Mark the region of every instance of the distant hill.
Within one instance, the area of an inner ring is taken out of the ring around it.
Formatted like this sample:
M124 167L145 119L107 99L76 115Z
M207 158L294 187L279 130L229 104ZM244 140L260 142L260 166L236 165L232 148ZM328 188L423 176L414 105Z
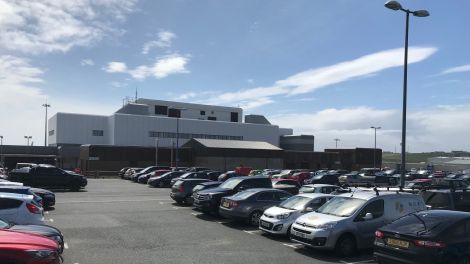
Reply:
M444 156L445 157L468 157L470 156L470 152L460 151L454 151L450 152L438 152L416 153L407 153L406 156L406 161L409 163L414 163L427 162L428 158ZM390 163L400 163L401 161L401 154L399 153L384 152L382 155L383 162Z

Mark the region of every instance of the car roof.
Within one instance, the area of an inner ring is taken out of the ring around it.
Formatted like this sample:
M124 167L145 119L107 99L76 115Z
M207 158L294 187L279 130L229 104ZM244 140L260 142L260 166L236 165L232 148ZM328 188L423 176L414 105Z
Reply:
M243 176L233 177L228 180L235 179L267 179L271 180L270 178L266 176L261 176L258 175L254 176Z
M0 185L0 193L2 189L3 190L20 190L27 189L25 190L32 189L28 186L12 185Z
M414 196L418 196L419 195L409 193L401 192L400 193L387 191L379 191L378 194L375 191L371 190L359 189L355 189L357 190L353 190L350 192L337 195L335 196L349 197L361 199L365 200L369 200L375 197L398 196L410 196L410 197Z
M15 193L0 192L0 198L6 198L22 200L24 201L31 200L34 198L32 195L19 194Z
M316 187L337 187L339 186L328 184L308 184L306 185L301 186L304 187L313 187L311 188Z
M322 197L331 197L335 196L335 195L320 193L304 193L296 195L297 196L305 197L313 199L315 198Z
M265 191L281 192L285 192L285 191L273 188L249 188L251 189L247 189L242 192L253 192L253 193Z
M418 213L421 214L425 214L437 217L441 217L447 221L458 221L463 219L470 218L470 212L457 211L447 210L425 210L427 211L422 211Z

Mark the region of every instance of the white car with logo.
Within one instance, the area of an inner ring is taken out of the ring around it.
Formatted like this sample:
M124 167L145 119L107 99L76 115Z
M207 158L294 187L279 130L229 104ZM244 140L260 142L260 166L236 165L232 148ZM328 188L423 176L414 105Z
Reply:
M44 224L43 209L40 205L35 202L33 195L29 195L12 193L0 193L0 218L4 221L16 224L25 225L25 224L40 225Z
M352 255L358 249L373 247L375 231L379 228L405 215L426 209L423 199L420 195L407 193L385 192L358 190L357 191L336 196L326 203L315 212L306 214L298 218L291 227L290 237L292 241L300 243L309 247L320 249L335 250L339 255L346 256Z
M298 217L306 213L315 211L334 196L332 195L320 193L306 193L293 196L276 206L271 207L264 211L259 223L259 229L267 233L283 235L289 235L291 225Z

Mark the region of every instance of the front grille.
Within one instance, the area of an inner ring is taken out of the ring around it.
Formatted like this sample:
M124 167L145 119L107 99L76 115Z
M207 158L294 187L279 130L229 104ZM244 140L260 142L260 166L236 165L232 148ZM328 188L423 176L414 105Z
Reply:
M305 244L310 244L310 246L312 241L306 238L304 238L297 236L293 234L291 234L291 237L296 240L302 242L307 243Z
M304 230L294 227L292 227L293 229L294 230L301 233L307 234L311 234L311 232L309 231Z
M205 200L209 200L209 196L207 195L203 195L197 194L195 197L196 199L204 201Z
M260 226L265 229L270 230L272 230L273 227L273 223L268 222L266 221L260 220Z

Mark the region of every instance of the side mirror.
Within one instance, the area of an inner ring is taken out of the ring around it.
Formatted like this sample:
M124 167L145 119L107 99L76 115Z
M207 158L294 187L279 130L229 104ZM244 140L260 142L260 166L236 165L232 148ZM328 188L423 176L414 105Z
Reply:
M304 209L304 212L314 212L314 208L310 207L308 207Z
M363 218L364 221L372 220L373 218L373 217L372 213L366 213L366 214Z

